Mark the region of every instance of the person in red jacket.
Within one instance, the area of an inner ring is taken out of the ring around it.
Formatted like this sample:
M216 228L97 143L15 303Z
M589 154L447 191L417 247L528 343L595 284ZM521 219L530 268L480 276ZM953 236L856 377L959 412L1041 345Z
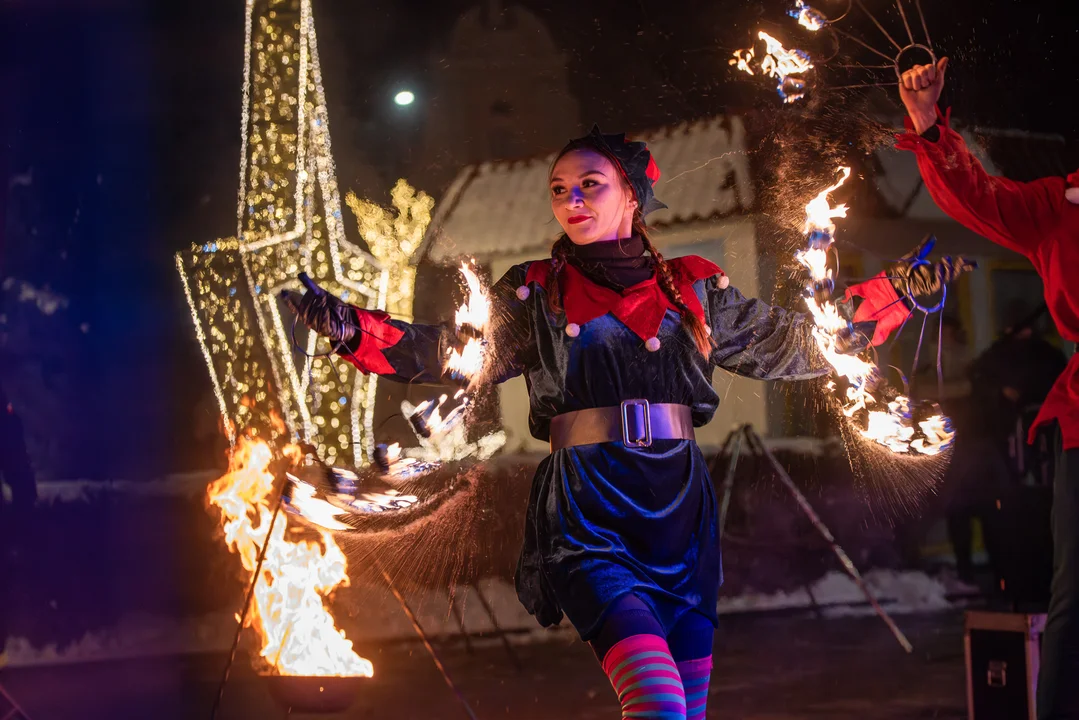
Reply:
M943 211L957 221L994 242L1024 255L1035 267L1043 280L1046 303L1062 337L1072 343L1079 341L1079 171L1065 178L1050 177L1026 183L990 176L968 150L961 136L949 127L949 114L941 114L936 106L943 87L948 59L943 57L936 65L917 66L903 74L899 93L909 115L906 133L898 136L897 148L914 152L927 189ZM1043 643L1037 702L1039 720L1079 719L1079 355L1073 355L1043 404L1031 432L1053 421L1060 427L1061 447L1054 483L1052 526L1054 553L1051 598Z

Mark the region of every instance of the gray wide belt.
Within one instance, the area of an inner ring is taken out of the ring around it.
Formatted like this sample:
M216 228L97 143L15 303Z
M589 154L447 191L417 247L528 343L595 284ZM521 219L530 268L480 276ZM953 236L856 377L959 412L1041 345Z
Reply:
M550 429L551 451L574 446L608 442L622 442L628 447L649 447L655 439L695 439L690 407L679 404L660 403L654 404L642 399L625 400L618 406L588 409L556 415L552 420Z

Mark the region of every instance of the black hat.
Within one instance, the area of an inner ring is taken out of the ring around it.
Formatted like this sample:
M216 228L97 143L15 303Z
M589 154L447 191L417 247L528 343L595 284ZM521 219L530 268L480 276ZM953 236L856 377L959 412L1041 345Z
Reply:
M629 185L633 189L641 210L642 217L656 210L668 207L654 196L653 185L660 177L660 171L645 143L626 140L625 133L613 134L603 134L595 124L588 135L570 141L560 153L560 157L573 150L583 148L592 148L605 155L617 165Z

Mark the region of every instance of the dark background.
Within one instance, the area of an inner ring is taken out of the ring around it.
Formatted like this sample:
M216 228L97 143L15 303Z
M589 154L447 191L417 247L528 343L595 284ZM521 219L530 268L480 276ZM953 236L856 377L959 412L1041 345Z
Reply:
M2 201L0 379L24 416L36 465L51 477L139 478L213 466L221 461L207 379L173 261L175 250L233 233L239 164L244 6L240 0L173 3L127 0L0 0ZM720 113L798 112L837 117L864 92L820 94L811 109L783 110L768 87L734 76L726 62L735 48L748 46L757 28L779 28L781 37L799 39L780 3L648 0L527 0L521 4L539 17L568 57L570 90L580 104L582 121L610 128L644 129ZM314 10L341 189L389 188L400 173L439 198L414 150L423 126L429 80L455 18L478 1L316 0ZM953 58L945 100L966 123L1066 135L1069 139L1067 167L1076 167L1074 98L1079 92L1074 56L1079 43L1079 6L1062 2L928 0L924 3L933 43ZM49 315L18 299L22 282L61 294L69 303ZM855 8L845 27L887 52L887 42ZM834 87L866 78L829 66L820 76ZM412 88L419 99L406 110L392 105L392 93L402 85ZM853 60L876 64L878 60L847 41ZM892 33L902 32L896 15L879 12ZM874 12L890 4L865 0Z

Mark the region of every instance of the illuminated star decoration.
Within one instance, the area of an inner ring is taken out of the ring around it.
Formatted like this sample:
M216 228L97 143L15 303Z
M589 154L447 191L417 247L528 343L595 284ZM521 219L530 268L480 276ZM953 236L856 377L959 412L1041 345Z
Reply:
M230 442L241 433L257 434L274 443L298 437L316 447L319 457L332 466L338 459L361 466L375 448L372 429L377 376L364 376L301 327L295 333L309 358L293 351L293 319L278 299L281 289L298 289L297 274L303 271L328 291L359 307L410 314L414 269L407 266L428 224L433 201L399 181L392 194L398 216L391 218L375 205L356 199L352 205L372 254L346 240L330 140L327 110L310 0L274 0L257 4L248 0L246 7L241 161L236 237L196 246L175 258Z

